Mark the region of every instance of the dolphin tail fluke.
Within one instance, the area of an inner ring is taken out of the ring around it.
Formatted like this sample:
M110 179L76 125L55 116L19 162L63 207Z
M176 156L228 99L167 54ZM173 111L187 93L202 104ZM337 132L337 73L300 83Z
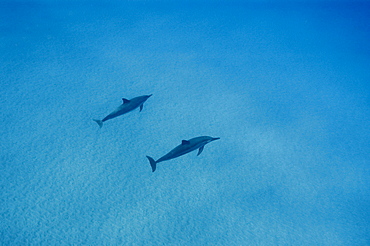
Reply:
M101 120L92 119L100 126L98 127L102 128L103 124L103 121Z
M156 169L156 164L157 164L155 160L149 156L146 156L148 159L152 168L152 172L154 172Z

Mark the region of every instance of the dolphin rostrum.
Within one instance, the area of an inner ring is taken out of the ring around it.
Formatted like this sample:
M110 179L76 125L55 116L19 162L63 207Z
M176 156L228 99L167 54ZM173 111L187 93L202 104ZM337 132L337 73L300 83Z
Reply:
M181 156L197 149L199 149L197 155L201 154L203 150L205 145L215 140L221 139L219 138L215 138L207 136L199 136L201 137L197 137L187 140L182 140L182 143L176 147L168 153L156 161L151 157L150 156L146 156L148 159L152 168L152 172L156 171L156 167L157 163L175 158Z
M103 122L108 121L106 120L112 119L119 116L127 113L139 107L140 107L140 112L142 111L144 102L150 97L153 95L151 93L150 95L146 95L133 98L129 100L125 98L122 98L123 103L111 113L101 120L93 119L100 127L100 129L103 125Z

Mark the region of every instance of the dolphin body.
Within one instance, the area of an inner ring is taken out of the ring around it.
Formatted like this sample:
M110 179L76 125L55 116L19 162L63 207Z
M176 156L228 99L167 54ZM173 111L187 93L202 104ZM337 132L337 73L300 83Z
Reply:
M103 122L114 118L127 113L139 107L140 107L140 112L142 111L144 102L150 97L153 95L151 93L150 95L146 95L133 98L129 100L125 98L122 98L123 103L117 108L103 119L101 120L93 119L100 127L100 129L103 125Z
M205 145L215 140L221 139L219 138L215 138L207 136L199 136L201 137L196 137L189 140L182 140L182 143L176 147L168 153L156 161L151 157L150 156L146 156L148 159L152 168L152 172L156 171L156 167L157 163L175 158L181 156L197 149L199 149L198 152L197 157L201 154L203 150Z

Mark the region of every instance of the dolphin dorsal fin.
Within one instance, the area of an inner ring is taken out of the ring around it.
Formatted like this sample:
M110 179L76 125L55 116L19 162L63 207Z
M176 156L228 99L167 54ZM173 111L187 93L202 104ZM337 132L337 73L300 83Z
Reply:
M182 140L182 145L189 144L191 143L187 140Z
M126 103L130 102L131 101L125 98L122 98L123 104Z

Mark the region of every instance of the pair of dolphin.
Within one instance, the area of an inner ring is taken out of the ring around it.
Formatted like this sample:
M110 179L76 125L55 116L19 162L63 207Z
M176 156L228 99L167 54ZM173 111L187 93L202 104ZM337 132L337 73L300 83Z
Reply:
M197 157L201 154L203 150L205 145L211 142L221 138L215 138L207 136L201 136L197 137L187 140L182 140L182 143L160 158L156 162L152 157L146 156L150 163L153 173L156 169L156 165L160 162L165 161L181 156L197 149L198 149ZM103 122L115 118L119 116L127 113L139 107L140 107L140 113L143 109L143 105L148 98L152 96L152 94L146 95L133 98L129 100L122 97L123 103L118 108L109 114L101 120L93 119L98 124L100 128L103 126Z

